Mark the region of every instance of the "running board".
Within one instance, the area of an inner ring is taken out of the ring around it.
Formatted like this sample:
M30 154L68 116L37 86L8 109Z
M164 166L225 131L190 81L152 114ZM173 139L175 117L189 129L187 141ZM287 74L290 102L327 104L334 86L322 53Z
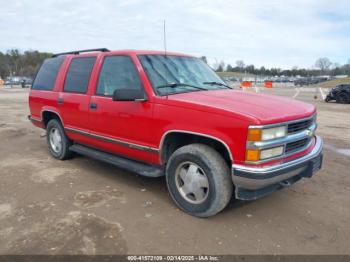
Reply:
M70 150L79 154L99 160L116 166L122 169L136 173L143 176L152 177L159 177L164 175L164 171L161 167L149 165L139 162L121 157L115 155L110 153L102 152L102 151L78 144L75 144L69 147Z

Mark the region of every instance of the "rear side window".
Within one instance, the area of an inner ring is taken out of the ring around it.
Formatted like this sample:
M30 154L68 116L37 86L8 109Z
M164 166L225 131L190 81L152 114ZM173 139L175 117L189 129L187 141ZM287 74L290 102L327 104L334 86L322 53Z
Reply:
M86 93L88 86L89 81L91 72L96 59L96 57L82 57L80 58L76 58L72 59L71 63L68 70L64 86L64 91L69 92L82 93Z
M60 56L59 57L51 58L45 60L38 71L32 86L32 89L43 90L52 90L54 87L59 70L64 60L64 57Z
M99 77L96 93L97 95L108 96L112 96L115 90L122 89L142 89L141 81L134 65L129 56L107 56L104 60Z

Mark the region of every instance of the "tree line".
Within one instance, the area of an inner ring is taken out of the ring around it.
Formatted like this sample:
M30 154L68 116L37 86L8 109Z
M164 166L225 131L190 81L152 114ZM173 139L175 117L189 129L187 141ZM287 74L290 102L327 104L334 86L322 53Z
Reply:
M45 59L52 56L52 54L45 52L41 52L34 50L30 50L21 52L17 49L12 49L4 53L0 52L0 78L4 79L10 76L19 76L34 77L38 67L43 61Z
M341 65L337 63L332 63L328 58L324 57L316 60L314 68L310 69L294 67L291 69L271 68L261 67L256 67L253 65L246 65L243 60L237 60L234 66L227 64L223 61L218 62L216 61L213 65L214 70L217 72L228 72L247 73L256 75L271 76L282 76L280 75L289 76L303 76L305 77L310 76L331 75L329 76L342 75L350 75L350 58L347 64ZM207 59L204 55L200 58L207 63Z
M225 63L224 61L216 62L212 65L217 72L230 72L247 73L256 75L273 76L295 76L300 75L300 76L339 75L350 75L350 59L347 64L341 65L337 63L333 63L326 57L317 59L314 68L309 69L294 67L291 69L267 68L263 66L259 68L252 65L246 65L243 60L237 60L234 66ZM4 79L9 76L20 76L33 77L37 71L37 67L47 58L52 56L52 54L47 52L41 52L34 50L30 50L22 52L17 49L11 49L4 53L0 52L0 77ZM201 56L202 60L207 63L207 57Z

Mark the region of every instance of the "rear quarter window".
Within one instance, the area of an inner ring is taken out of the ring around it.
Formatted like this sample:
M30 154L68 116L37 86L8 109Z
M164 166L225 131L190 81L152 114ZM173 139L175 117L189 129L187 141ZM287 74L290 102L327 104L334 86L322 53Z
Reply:
M33 82L32 89L41 90L53 90L59 70L64 60L64 57L60 56L59 57L49 58L45 60L38 71L36 76Z

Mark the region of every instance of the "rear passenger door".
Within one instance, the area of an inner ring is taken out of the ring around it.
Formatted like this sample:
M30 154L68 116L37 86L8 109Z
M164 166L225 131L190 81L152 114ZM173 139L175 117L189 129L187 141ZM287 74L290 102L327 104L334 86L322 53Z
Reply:
M66 75L62 92L60 92L57 102L60 108L61 115L64 122L65 130L75 134L74 139L76 140L80 140L78 135L82 135L89 132L89 122L88 118L89 114L89 107L90 95L88 95L88 88L89 86L91 73L96 60L95 56L84 56L71 59Z

